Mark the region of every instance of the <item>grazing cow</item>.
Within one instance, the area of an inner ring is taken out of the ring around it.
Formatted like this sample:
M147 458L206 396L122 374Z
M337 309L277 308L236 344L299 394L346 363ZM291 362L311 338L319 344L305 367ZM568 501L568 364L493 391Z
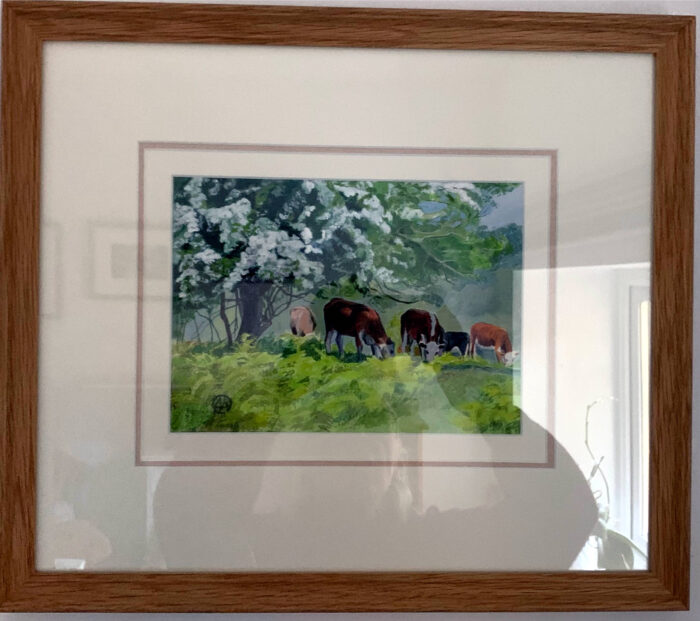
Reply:
M481 322L477 322L471 327L470 341L470 355L474 357L476 347L487 349L493 349L499 363L507 365L512 365L519 352L513 351L510 339L507 333L504 329L494 325Z
M359 358L361 357L363 345L368 345L371 349L374 356L381 359L390 357L394 355L394 343L387 335L377 312L366 305L338 298L333 298L324 306L324 318L326 330L325 344L327 353L330 354L333 340L335 339L341 358L343 354L343 335L354 337Z
M302 306L292 307L290 311L290 327L292 334L302 336L302 337L313 333L316 327L316 320L314 314L308 307Z
M403 351L410 351L416 343L419 347L423 361L431 361L438 355L444 354L444 330L440 324L435 313L417 309L409 309L401 315L400 324Z
M460 352L461 356L466 356L469 350L470 342L470 337L469 333L452 331L446 331L444 334L445 352L450 352L456 347Z

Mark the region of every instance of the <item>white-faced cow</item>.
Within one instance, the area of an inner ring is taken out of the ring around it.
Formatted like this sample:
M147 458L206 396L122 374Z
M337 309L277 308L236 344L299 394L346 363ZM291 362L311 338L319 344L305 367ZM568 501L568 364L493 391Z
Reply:
M440 324L435 313L417 309L409 309L401 315L400 326L403 351L410 351L416 344L419 346L422 360L427 362L444 353L444 330Z
M302 337L313 333L317 325L315 317L312 311L308 307L302 306L292 307L290 311L290 327L292 334L302 336Z
M362 355L363 345L368 345L371 349L374 356L381 359L390 357L394 355L394 343L387 335L377 312L366 305L338 298L333 298L324 306L324 318L326 330L325 344L327 353L330 354L333 341L336 341L341 358L343 354L343 336L354 337L359 359Z
M512 345L506 330L497 326L487 323L479 322L472 325L470 336L470 355L474 357L476 348L489 349L493 349L498 362L507 365L512 365L519 352L512 350Z
M453 331L446 331L444 334L445 348L445 352L450 352L455 348L457 348L462 356L466 356L469 350L470 342L470 333Z

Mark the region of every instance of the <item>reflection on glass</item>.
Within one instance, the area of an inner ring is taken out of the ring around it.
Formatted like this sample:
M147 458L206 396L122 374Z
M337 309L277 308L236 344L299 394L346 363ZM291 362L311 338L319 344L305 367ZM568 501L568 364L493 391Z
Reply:
M54 44L44 81L47 110L43 160L37 563L39 569L126 570L552 570L645 567L648 495L648 305L652 160L651 124L653 59L623 54L606 68L586 55L451 52L450 72L470 79L441 80L440 54L409 53L407 81L394 53L372 51L351 68L358 80L348 78L345 54L317 57L314 50L238 49L213 57L210 50L139 47L145 59L115 80L113 70L125 65L115 47ZM288 142L284 149L251 145L144 146L137 192L137 151L145 127L163 127L159 135L220 142L240 134L240 118L259 119L245 133ZM303 75L328 105L309 106L303 89L292 88L278 112L262 110L279 84L258 68L315 67ZM328 330L323 309L335 296L376 311L384 330ZM194 116L177 78L162 105L123 106L121 96L137 102L154 75L189 75L206 113ZM410 144L428 146L429 153L292 147L295 140L326 144L332 135L357 145ZM119 140L103 139L99 159L71 127L114 128L104 122L106 109L120 128ZM230 96L231 81L220 76L244 66L259 99ZM428 118L421 112L437 80L449 90L441 102L460 111ZM429 314L423 330L401 330L401 316L412 308ZM374 106L366 96L387 91L401 106ZM484 97L481 80L507 87L502 97ZM199 191L184 192L194 173L205 174ZM589 454L585 440L586 407L596 401L589 415ZM345 460L346 465L293 465L300 458L317 464ZM556 110L554 122L540 123L542 111ZM503 333L471 329L486 323ZM83 171L77 195L74 180L77 169Z
M497 461L462 470L401 466L401 459L428 451L425 436L456 435L440 427L437 404L449 415L486 423L484 430L463 425L459 435L477 438L483 455L503 455L502 443L534 433L543 450L551 438L540 422L549 398L539 394L531 411L517 408L516 428L494 427L493 411L502 416L521 398L518 387L496 392L493 380L484 404L467 401L450 373L466 365L497 379L507 373L519 387L520 357L510 361L496 343L492 352L479 331L444 330L442 340L463 338L449 351L426 352L427 339L404 345L400 310L394 323L387 321L387 334L406 351L385 357L380 342L364 343L365 354L358 363L357 351L339 352L333 340L330 355L302 326L314 316L293 316L299 301L290 299L280 312L278 339L294 345L294 351L274 350L274 338L259 352L248 338L233 347L268 362L330 359L354 372L363 362L374 366L373 387L381 380L398 382L407 371L423 374L416 404L416 414L399 433L374 433L361 441L382 460L382 467L312 470L292 467L248 469L147 467L134 469L129 460L132 436L119 414L129 407L119 403L120 388L82 381L82 390L65 393L79 410L101 402L89 423L81 419L79 431L70 418L59 418L50 437L59 449L53 454L54 484L43 491L51 509L43 513L44 545L40 546L40 568L69 570L124 569L391 569L397 565L410 569L641 569L645 567L648 495L649 338L648 265L509 271L511 297L500 308L513 316L508 325L520 326L514 302L521 284L529 292L556 277L561 314L577 329L559 329L556 342L558 396L553 466L531 469L523 485L523 463L513 467ZM190 362L199 356L211 365L227 355L226 330L219 330L220 345L212 341L217 328L193 318L177 325L192 341L199 331L203 346L200 351L190 342ZM208 400L207 420L223 421L247 399L266 398L259 382L257 392L235 394L223 403ZM105 496L106 482L125 475L129 471L129 488ZM518 329L511 329L516 343L528 354L548 341L536 338L526 345ZM361 393L360 381L357 390L335 390L341 410ZM226 380L236 383L251 373L251 364L243 364ZM198 387L207 387L208 369L199 364ZM316 498L324 497L324 511L310 515L308 506L318 506ZM260 456L274 458L279 448L273 441ZM415 544L430 531L431 548ZM486 346L471 351L472 333ZM405 433L433 424L433 433ZM546 309L544 297L527 303ZM436 326L448 322L435 312ZM328 327L321 311L318 328ZM322 532L325 542L322 550L316 545ZM397 369L395 361L403 361L407 369ZM389 401L375 403L381 410Z
M606 328L617 335L619 345L608 358L616 362L611 368L608 395L600 396L586 405L585 424L585 443L590 462L588 480L598 506L599 520L589 541L589 559L579 558L577 569L645 569L647 565L648 493L649 373L650 339L649 325L650 311L647 266L612 266L607 268L595 268L601 275L607 273L607 279L614 283L612 299L617 303L609 308L617 320Z

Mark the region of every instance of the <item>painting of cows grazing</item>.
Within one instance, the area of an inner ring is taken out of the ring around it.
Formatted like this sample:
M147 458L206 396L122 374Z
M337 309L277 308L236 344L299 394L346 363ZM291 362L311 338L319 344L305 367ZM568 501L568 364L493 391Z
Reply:
M516 182L275 178L180 176L172 179L172 312L170 426L172 432L520 434L520 277L522 266L524 184Z

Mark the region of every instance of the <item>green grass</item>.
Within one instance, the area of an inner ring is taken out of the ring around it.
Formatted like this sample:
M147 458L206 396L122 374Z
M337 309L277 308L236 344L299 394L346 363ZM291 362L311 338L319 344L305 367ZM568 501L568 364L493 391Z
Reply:
M344 359L338 359L337 350L327 356L323 343L316 337L295 337L290 335L243 341L230 351L218 345L198 344L173 344L172 370L171 431L311 432L489 433L494 434L516 434L520 432L520 411L513 403L513 395L519 393L519 372L479 359L462 359L447 354L428 363L403 353L385 361L367 357L358 361L354 348L348 343ZM215 414L211 405L213 397L227 394L234 402L228 412Z

